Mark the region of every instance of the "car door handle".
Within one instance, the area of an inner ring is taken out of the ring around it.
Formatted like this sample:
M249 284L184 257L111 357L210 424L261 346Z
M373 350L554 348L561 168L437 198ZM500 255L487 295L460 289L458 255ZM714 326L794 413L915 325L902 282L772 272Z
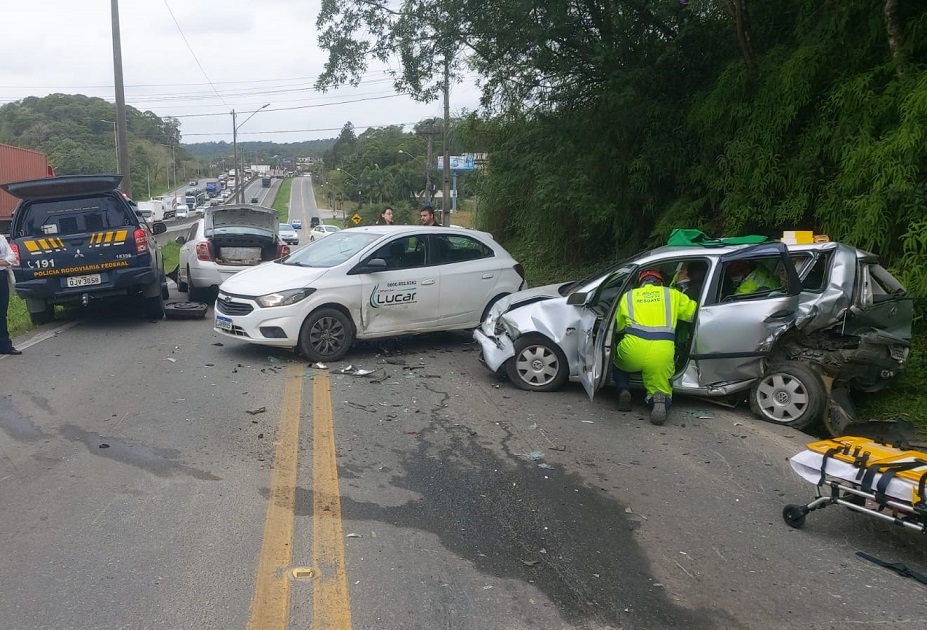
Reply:
M424 286L427 285L431 285L435 283L435 280L433 279L425 279L427 280L423 280L421 284Z
M493 273L485 273L482 275L482 279L489 279L493 278L495 274Z

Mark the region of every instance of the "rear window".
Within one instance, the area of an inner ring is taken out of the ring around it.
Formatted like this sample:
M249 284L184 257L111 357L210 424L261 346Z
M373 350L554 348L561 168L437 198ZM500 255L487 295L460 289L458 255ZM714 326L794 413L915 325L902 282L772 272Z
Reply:
M81 199L38 201L30 203L25 209L22 222L18 227L17 237L24 236L40 237L50 235L72 235L99 231L111 228L135 225L130 213L126 212L125 205L113 197L94 197Z

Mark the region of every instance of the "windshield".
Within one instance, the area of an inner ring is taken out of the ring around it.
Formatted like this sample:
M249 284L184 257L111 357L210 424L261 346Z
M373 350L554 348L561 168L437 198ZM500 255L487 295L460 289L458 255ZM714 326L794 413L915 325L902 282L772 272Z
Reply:
M348 231L335 233L325 239L321 239L301 249L280 261L282 264L307 267L327 268L336 266L343 263L358 253L364 250L367 246L381 238L382 234Z
M561 294L565 296L580 290L588 292L596 288L601 282L604 279L619 271L623 271L623 275L627 274L633 266L629 263L636 257L633 257L614 264L604 269L599 270L582 279L567 285L560 290Z

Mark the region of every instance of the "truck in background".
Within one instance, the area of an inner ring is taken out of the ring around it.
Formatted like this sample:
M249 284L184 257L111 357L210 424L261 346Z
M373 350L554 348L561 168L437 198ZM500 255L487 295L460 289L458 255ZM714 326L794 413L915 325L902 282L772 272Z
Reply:
M206 180L205 189L206 193L209 198L213 198L217 197L221 189L220 185L219 180L216 179Z
M48 163L46 155L40 152L8 145L0 144L0 183L5 183L28 180L38 179L55 176L53 167ZM0 190L0 233L8 234L13 211L19 200L5 191Z
M152 221L165 221L163 220L174 218L175 214L175 206L173 198L167 200L162 196L152 198L147 201L142 201L136 202L140 211L144 212L151 211Z
M266 188L270 188L271 184L272 178L268 176L263 176L261 181L262 187Z

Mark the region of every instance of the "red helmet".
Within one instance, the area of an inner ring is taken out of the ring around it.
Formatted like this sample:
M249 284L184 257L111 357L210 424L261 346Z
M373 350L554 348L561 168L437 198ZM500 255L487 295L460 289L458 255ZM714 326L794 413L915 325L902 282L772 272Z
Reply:
M645 270L640 273L639 280L639 284L643 284L647 280L654 280L662 285L663 281L663 277L658 271L654 270Z

